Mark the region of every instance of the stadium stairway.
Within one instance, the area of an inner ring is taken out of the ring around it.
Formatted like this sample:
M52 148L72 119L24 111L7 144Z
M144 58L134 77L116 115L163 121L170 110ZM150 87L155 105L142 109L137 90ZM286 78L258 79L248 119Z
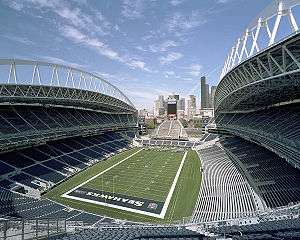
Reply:
M76 173L118 152L128 148L132 140L132 131L127 132L109 132L97 136L87 137L78 137L50 142L44 145L24 149L17 151L0 154L0 218L9 219L13 218L24 219L65 219L69 221L79 221L83 224L90 226L98 222L104 222L107 224L113 224L115 220L104 217L72 209L56 203L50 200L42 198L37 194L33 195L32 190L40 193L57 184Z
M207 231L215 234L221 236L227 236L233 239L299 239L300 235L300 218L286 217L288 218L279 219L275 218L270 221L266 221L262 219L258 221L260 222L249 224L244 224L228 226L223 226L208 228Z
M192 218L192 222L197 223L201 222L220 221L228 219L238 218L244 216L252 216L258 208L254 192L247 181L235 166L223 148L220 145L214 144L207 147L199 147L198 153L200 157L202 166L202 182L196 206L195 206Z
M300 188L299 184L300 180L300 170L287 163L285 160L274 153L256 144L249 142L237 137L227 137L221 139L220 142L224 149L234 157L233 161L235 161L241 166L241 170L244 171L250 184L264 201L269 208L274 208L283 206L300 201Z
M85 137L77 137L66 140L62 140L50 142L44 145L38 146L17 151L0 154L0 186L8 189L25 187L37 190L41 192L63 181L67 178L84 169L104 159L112 154L128 147L131 141L119 132L108 132L99 136Z
M0 188L0 218L7 219L53 219L64 219L70 221L77 221L82 223L86 225L92 225L96 223L104 220L109 223L113 223L112 219L105 218L102 216L92 214L68 208L64 206L51 201L47 199L43 199L41 200L28 197Z
M167 120L163 122L159 125L155 138L168 139L179 139L183 136L185 139L186 137L185 132L182 131L182 124L178 121L180 120Z

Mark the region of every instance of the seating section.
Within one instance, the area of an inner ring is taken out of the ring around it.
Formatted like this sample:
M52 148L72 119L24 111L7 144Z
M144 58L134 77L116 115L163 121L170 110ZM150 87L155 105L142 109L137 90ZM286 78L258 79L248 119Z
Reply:
M130 114L116 114L100 113L93 111L63 108L48 107L18 106L13 106L9 107L5 106L0 108L0 149L11 149L15 146L26 146L30 144L34 144L56 139L61 138L66 138L72 136L76 136L89 133L101 132L101 131L114 128L132 127L136 126L136 120L134 116Z
M273 221L269 221L259 220L257 223L244 225L224 226L216 227L207 229L207 231L220 235L224 236L232 237L232 239L299 239L300 235L300 219L297 217L290 217L282 219L276 219L276 217Z
M166 120L158 127L157 132L155 137L157 138L170 139L179 139L183 134L184 136L183 132L184 132L181 124L178 120Z
M236 135L252 139L271 149L284 158L300 168L300 110L300 104L290 104L282 106L269 108L264 110L247 113L218 114L216 120L217 128L221 130L226 130Z
M77 137L66 140L61 140L47 143L47 144L17 151L0 154L0 164L2 173L0 176L0 186L10 189L18 184L24 185L42 191L62 181L66 178L85 168L122 149L127 148L130 143L130 138L124 137L124 133L120 132L108 132L98 136L84 137Z
M170 127L169 133L168 135L172 138L178 139L180 135L181 130L181 126L179 121L177 120L173 121L171 123L171 129Z
M169 121L167 120L163 122L159 125L159 126L157 130L156 137L160 138L159 137L165 138L166 137L167 137L171 126L171 122L173 121Z
M200 128L184 128L184 132L185 132L187 137L192 138L201 138L202 136L202 129Z
M0 187L0 217L9 218L14 218L37 219L66 219L72 221L83 221L89 224L93 224L104 219L103 217L71 209L67 209L67 208L63 206L46 199L39 200L37 199L27 197L7 190Z
M218 136L217 134L207 133L203 135L201 139L201 141L205 142L214 140L219 137Z
M203 238L203 235L200 234L182 227L181 228L173 227L162 227L158 226L154 227L140 226L134 226L136 227L109 228L87 229L72 235L68 235L58 238L52 238L50 239L73 240L81 240L85 239L100 240L130 240L135 239L146 240L163 239L168 240L166 239L175 240L198 240Z
M34 147L6 153L0 154L0 164L1 168L0 183L0 217L10 218L14 217L18 218L35 219L66 219L72 221L81 221L85 224L92 224L99 222L113 223L112 219L75 210L70 209L46 199L38 199L29 197L24 195L30 189L35 189L41 192L54 185L59 183L69 176L95 163L100 161L114 153L123 149L127 149L132 140L127 132L122 132L107 132L97 136L68 138L68 140L61 140L50 142L44 145Z
M249 183L254 185L255 189L257 189L258 193L264 200L267 206L273 208L287 205L293 202L300 202L300 170L293 167L282 158L266 149L253 143L249 142L237 137L227 137L220 141L224 148L232 153L239 164L249 177Z
M215 144L205 148L198 150L200 156L202 167L202 181L199 196L192 217L192 221L196 223L202 222L217 221L228 219L237 218L244 216L252 216L257 209L252 189L246 180L232 162L229 157L221 146Z
M142 139L134 139L138 142L144 145L145 146L166 146L173 147L190 148L196 146L200 144L199 142L184 141L168 140L157 140L152 139L148 140Z

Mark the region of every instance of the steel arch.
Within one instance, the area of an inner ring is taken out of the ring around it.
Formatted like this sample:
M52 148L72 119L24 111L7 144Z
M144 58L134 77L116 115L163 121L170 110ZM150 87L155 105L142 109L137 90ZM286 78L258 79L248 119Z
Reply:
M289 23L290 27L290 34L294 34L298 33L299 29L298 24L300 16L293 15L293 11L294 7L300 5L300 0L276 0L264 9L249 25L241 37L239 37L234 45L229 52L224 64L223 68L221 72L220 79L221 79L236 66L243 62L245 60L251 58L255 54L262 51L266 48L282 40L276 40L276 38L280 29L280 23L284 17L288 18ZM268 37L265 41L264 46L259 46L258 41L264 27ZM273 27L270 27L270 21L274 21Z
M125 94L118 88L107 81L92 73L70 66L42 61L37 61L17 59L0 59L0 83L6 84L42 86L57 87L77 89L100 93L120 100L132 107L135 108L133 104Z

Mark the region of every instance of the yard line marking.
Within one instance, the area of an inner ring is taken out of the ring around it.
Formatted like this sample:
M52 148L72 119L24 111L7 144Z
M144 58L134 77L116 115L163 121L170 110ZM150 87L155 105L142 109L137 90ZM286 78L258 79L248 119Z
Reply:
M89 179L78 185L62 195L62 197L68 197L68 194L73 191L84 185L89 182L93 180L99 176L103 174L111 169L125 161L138 153L144 149L141 149L136 152L132 154L124 159L118 162L105 170L101 172Z
M179 177L185 161L187 155L187 151L185 152L180 165L177 172L172 185L170 189L169 193L166 199L161 213L160 212L160 217L163 219L166 213L170 202L174 191Z
M95 204L118 209L141 214L148 216L156 217L159 218L164 219L166 213L171 200L172 196L174 192L182 169L188 152L186 151L183 156L179 167L176 174L169 192L163 206L162 210L160 214L152 213L141 210L133 209L112 204L101 202L96 201L79 197L71 196L67 195L71 192L75 190L89 182L108 171L126 160L131 157L143 150L144 149L140 149L140 150L136 152L117 163L100 173L96 175L84 182L78 185L74 188L63 194L60 196L67 198L81 201Z
M147 175L147 169L145 169L145 166L143 170L142 168L139 172L138 176L136 177L136 181L135 181L129 186L125 192L125 194L133 187L137 184L135 183L138 182L146 173ZM162 156L159 155L155 156L152 160L152 162L149 162L150 166L154 165L156 164L155 160L160 158ZM140 172L143 171L142 173ZM165 152L164 154L166 154Z

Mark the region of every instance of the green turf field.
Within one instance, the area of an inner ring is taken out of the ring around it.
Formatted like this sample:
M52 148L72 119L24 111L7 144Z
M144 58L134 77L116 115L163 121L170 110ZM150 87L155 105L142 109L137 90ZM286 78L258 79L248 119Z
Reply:
M178 220L191 215L199 190L201 180L200 163L196 152L190 150L187 154L183 164L183 160L184 152L176 152L168 150L160 150L132 149L119 154L105 161L99 163L78 174L50 191L44 196L77 209L82 209L86 211L117 218L135 221L160 222L169 222ZM106 205L98 205L93 203L85 202L85 199L69 199L61 196L79 187L93 191L110 192L112 195L119 194L129 197L145 199L150 201L157 201L165 204L168 196L171 196L170 200L167 205L167 211L163 219L138 213L113 208ZM173 184L175 187L172 193L170 189ZM180 165L183 166L179 176ZM177 174L179 178L175 178Z
M84 187L88 187L92 189L100 189L109 192L115 192L126 195L147 198L160 201L164 201L169 190L182 159L184 153L175 153L167 151L162 151L162 152L150 150L142 150L142 151L95 179L84 185Z

